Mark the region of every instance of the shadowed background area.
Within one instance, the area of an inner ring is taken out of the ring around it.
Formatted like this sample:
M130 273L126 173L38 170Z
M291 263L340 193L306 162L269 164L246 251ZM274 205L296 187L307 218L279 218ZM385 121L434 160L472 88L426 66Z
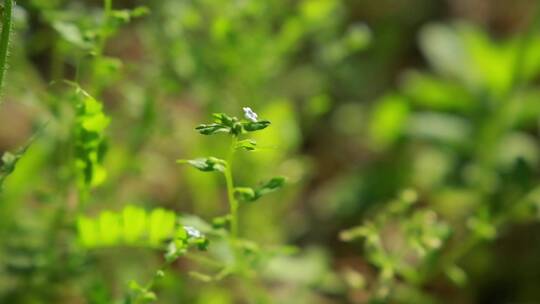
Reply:
M255 185L275 175L288 178L284 188L240 209L240 235L262 247L253 274L210 281L199 273L212 268L212 259L227 259L226 242L210 239L208 252L194 252L171 263L153 287L158 303L533 303L540 302L540 148L539 144L540 86L540 6L534 0L153 0L27 0L18 2L14 10L9 63L0 103L0 154L5 152L0 171L0 303L130 303L124 295L136 289L130 281L146 282L163 263L163 251L157 246L116 244L116 237L104 241L105 246L88 246L81 234L81 217L99 226L92 239L108 238L117 229L115 215L126 210L154 210L159 207L177 213L179 219L213 235L216 219L229 212L225 182L220 174L204 173L176 164L176 160L206 156L227 157L229 141L225 135L204 136L193 130L198 124L210 121L211 114L219 111L242 119L246 105L273 124L253 137L260 145L255 152L239 151L233 161L236 183ZM98 101L81 108L73 87L80 87ZM96 133L80 135L79 127L89 124ZM82 167L87 169L81 178L76 172Z

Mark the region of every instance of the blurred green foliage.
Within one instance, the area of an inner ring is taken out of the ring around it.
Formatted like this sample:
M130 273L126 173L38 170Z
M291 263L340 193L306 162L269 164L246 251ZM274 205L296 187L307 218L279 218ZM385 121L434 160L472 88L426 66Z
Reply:
M3 34L0 43L0 74L5 74L0 102L0 303L486 303L539 303L540 257L539 119L540 115L540 14L536 2L521 0L501 5L496 1L441 1L256 0L236 1L208 0L75 0L30 0L19 2L11 9L5 0L2 13ZM8 65L1 65L4 46L9 47ZM191 159L183 162L199 170L176 165L176 159ZM213 121L200 125L214 112Z

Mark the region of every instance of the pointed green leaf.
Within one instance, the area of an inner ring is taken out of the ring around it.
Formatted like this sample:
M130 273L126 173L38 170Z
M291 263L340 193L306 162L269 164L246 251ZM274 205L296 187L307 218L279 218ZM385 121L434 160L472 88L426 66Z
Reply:
M235 147L237 149L243 149L248 151L252 151L256 150L256 148L257 144L255 140L251 139L247 139L239 141L238 141Z
M218 124L220 124L224 125L228 127L233 127L234 123L238 121L239 120L235 117L228 116L227 114L223 113L216 113L212 114L213 117L215 122Z
M256 190L256 192L257 196L261 196L272 192L275 191L284 186L286 179L283 177L273 177L273 178L264 184Z
M285 183L286 179L283 177L275 177L255 189L247 187L236 187L234 194L237 199L242 202L253 202L257 200L262 196L277 190L282 187Z
M173 262L185 253L185 247L182 242L170 242L167 247L167 248L166 252L164 256L166 261L169 263Z
M230 128L224 125L220 124L201 124L195 128L200 134L207 135L212 135L217 133L230 132Z
M257 122L248 121L242 122L242 126L245 131L251 132L260 130L264 129L270 125L271 124L270 121L264 120L260 121L255 121Z
M177 163L182 164L186 163L201 171L205 172L209 172L216 171L223 172L225 169L227 165L226 161L213 157L210 157L206 158L201 158L190 160L178 160Z
M247 187L236 187L234 191L235 198L240 201L243 202L250 202L254 201L258 198L256 193L254 189Z

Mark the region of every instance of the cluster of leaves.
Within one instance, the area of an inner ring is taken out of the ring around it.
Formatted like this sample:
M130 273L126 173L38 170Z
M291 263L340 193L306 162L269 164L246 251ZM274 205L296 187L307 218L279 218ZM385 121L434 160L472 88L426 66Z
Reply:
M110 118L103 112L103 107L102 103L98 101L80 88L76 88L75 97L76 118L74 131L75 141L75 164L79 182L79 188L86 190L95 187L103 183L106 177L106 171L102 164L106 150L105 131L110 122Z
M149 212L142 208L128 204L121 212L104 211L94 218L80 215L77 221L79 243L84 247L91 250L108 247L121 246L137 246L160 249L164 250L165 265L172 263L185 254L190 248L195 247L201 250L206 250L209 242L205 235L193 227L180 225L181 221L174 212L160 208L154 209ZM149 302L158 299L152 289L155 280L164 276L164 269L158 269L147 285L142 286L134 280L129 283L130 293L126 299L126 303Z
M149 10L145 7L138 7L130 10L127 9L104 11L101 26L97 26L84 18L84 16L79 16L70 14L50 8L40 10L44 15L45 19L49 21L54 29L63 39L79 49L87 52L90 54L97 54L102 52L100 48L101 41L105 40L113 35L117 31L120 26L128 23L134 18L141 17L148 14Z
M140 246L154 248L163 248L164 243L172 239L180 241L180 243L174 243L179 249L185 249L190 244L197 244L202 250L206 245L207 241L202 234L197 232L187 233L186 230L195 229L190 227L185 227L179 224L180 221L175 213L161 208L154 209L149 212L142 208L136 206L128 205L121 212L104 211L94 218L80 215L77 221L78 234L81 245L89 249L114 246Z
M78 92L74 98L75 122L67 128L73 135L65 147L59 134L30 155L31 164L20 162L23 151L3 155L0 170L0 183L20 165L21 176L44 176L38 183L22 178L27 196L0 197L3 219L40 223L27 231L29 240L15 229L6 232L20 250L6 254L2 260L25 274L18 287L9 267L3 290L16 290L23 296L1 297L0 302L82 302L82 294L71 296L72 290L87 290L61 261L74 259L66 249L73 217L77 218L80 244L88 251L111 246L138 246L163 249L165 264L174 261L191 247L205 248L208 242L199 230L216 239L209 248L210 264L220 269L214 276L196 270L189 274L203 281L219 280L229 275L259 272L260 261L275 253L241 236L239 225L240 210L265 195L282 187L286 179L277 176L252 187L235 186L233 172L241 178L260 176L261 166L250 165L248 170L234 170L232 154L238 151L256 151L260 148L253 138L239 138L270 126L269 121L215 114L212 122L195 128L202 135L226 134L232 137L231 156L222 159L213 156L179 161L204 172L219 172L225 176L231 212L213 219L210 224L161 209L145 210L131 205L119 212L103 211L97 217L78 216L85 213L68 188L75 182L86 192L102 183L106 175L103 163L108 116L103 112L103 88L113 88L108 96L126 97L112 108L118 127L127 125L122 116L145 115L171 106L151 108L161 94L181 89L196 102L211 109L234 108L240 100L248 100L273 114L272 122L281 129L272 135L288 150L297 148L303 135L314 158L338 156L350 171L317 164L320 173L311 173L299 158L283 163L290 150L275 158L299 180L314 174L316 183L301 200L311 212L298 218L297 230L265 225L277 221L276 213L254 212L242 222L260 225L254 233L269 231L276 237L320 241L323 246L332 243L336 235L321 233L342 222L334 217L339 212L357 220L365 202L383 202L404 186L417 188L422 200L417 203L411 191L375 210L376 214L360 226L341 233L343 241L364 240L365 257L379 272L378 278L366 284L380 302L437 302L423 295L431 293L435 276L442 272L459 285L465 283L467 268L460 260L473 246L497 239L506 223L539 217L537 120L540 109L538 88L528 84L537 78L540 67L538 36L533 35L495 42L482 31L467 25L429 25L421 32L420 43L431 70L406 72L397 90L375 103L370 118L368 142L361 135L342 146L334 146L333 124L342 125L345 133L364 132L357 114L369 115L361 102L386 74L373 66L392 66L391 57L399 49L390 26L381 31L376 60L352 62L351 56L368 45L371 32L362 24L349 24L345 8L363 5L349 1L334 0L188 1L167 0L148 2L155 9L155 32L148 36L148 23L127 30L143 52L130 52L129 56L152 56L135 62L142 75L130 75L119 83L122 61L104 54L121 52L127 39L105 53L105 44L124 23L148 13L146 8L113 10L112 0L104 0L105 10L93 9L94 2L60 0L32 0L19 3L26 9L16 12L17 18L29 18L30 32L14 36L31 41L25 49L33 64L45 58L49 69L35 73L55 81L76 74L77 81L93 95ZM111 167L106 168L111 182L90 198L95 208L117 201L117 196L139 197L147 187L133 188L126 173L141 172L150 179L159 176L177 186L155 162L142 160L119 141L113 148ZM322 269L348 261L324 259L326 247L312 263L298 258L286 259L273 269L276 280L299 280L312 287L327 279ZM191 291L178 287L175 300L203 303L240 303L240 288L214 285ZM216 185L211 178L207 184L196 174L183 176L193 197L166 193L159 202L174 204L180 196L197 208L206 200L211 214L221 192L206 191ZM154 301L153 281L165 274L161 267L148 284L129 283L132 292L125 303ZM335 176L341 181L351 172L352 180L345 191L317 191ZM67 120L56 95L52 93L50 113L55 115L53 125ZM205 155L203 143L181 145L187 155ZM8 203L30 202L19 209L35 217L22 216L3 208ZM345 291L334 286L321 292L345 303ZM362 157L380 157L382 161L352 161L341 153L351 151ZM259 287L245 281L248 302L266 302L252 297ZM319 303L303 296L304 289L289 297L290 302ZM343 196L355 206L327 212ZM319 131L311 128L326 112L331 121ZM136 121L128 136L138 136L147 125ZM312 198L328 192L332 198L323 204L312 204ZM161 145L149 146L145 156L162 155ZM353 111L334 103L334 97L344 102L354 99ZM177 126L162 118L155 120L172 131ZM290 285L273 284L287 297ZM66 168L76 167L78 180L72 179ZM207 262L205 254L196 254L197 265ZM66 146L75 148L75 155L61 153ZM324 226L310 218L324 215ZM93 303L109 303L113 301L88 299ZM174 115L175 124L188 121ZM22 65L13 71L28 71ZM163 139L164 145L178 143ZM261 152L253 159L265 159ZM40 246L34 246L34 239L40 239ZM308 128L298 133L300 125ZM358 89L359 84L370 89Z
M266 120L258 121L239 120L238 118L229 116L223 113L215 113L212 115L214 118L214 123L208 124L202 124L196 127L196 130L200 133L204 135L212 135L217 133L224 132L229 133L235 136L238 136L243 133L256 131L264 129L270 125L270 122ZM253 140L248 143L253 143Z
M225 2L221 3L207 2L166 0L156 6L154 13L159 21L154 32L155 43L166 43L171 47L160 49L162 58L166 64L163 69L184 82L192 83L204 88L204 91L196 91L202 101L224 100L234 107L240 106L237 101L250 100L256 105L276 96L276 86L281 93L289 87L290 80L296 76L304 79L295 79L303 88L294 87L296 94L306 94L307 99L322 93L324 85L315 84L308 86L313 78L319 79L323 73L312 73L314 68L327 68L332 69L344 62L353 55L366 48L371 39L371 31L362 23L346 24L346 9L343 0L305 0L292 3L285 0L256 1L243 3ZM309 54L301 53L306 45L314 50ZM297 56L313 56L308 60L297 61ZM168 31L160 30L163 23L167 25ZM226 97L222 94L224 87L229 93ZM278 82L278 86L268 85ZM234 85L242 82L242 86ZM322 64L310 64L314 62Z
M365 239L366 258L381 270L378 287L371 290L374 297L388 298L394 301L411 300L411 293L419 297L414 301L420 303L434 301L425 285L436 276L444 273L454 285L463 286L466 282L468 268L461 267L464 258L472 249L497 239L502 228L513 222L527 222L536 218L534 205L537 197L538 167L538 154L537 137L530 132L536 129L539 110L538 91L532 80L540 74L539 38L537 29L532 27L530 32L503 41L494 41L484 32L470 25L460 23L451 25L432 24L425 27L420 34L421 48L431 67L431 71L410 71L404 75L398 91L385 95L375 105L369 126L373 149L402 155L408 169L404 176L406 180L422 193L423 206L413 213L395 212L396 204L390 203L379 209L375 220L366 221L362 226L344 232L341 236L346 241L360 237Z
M81 203L91 200L90 190L102 184L108 175L103 163L107 148L106 129L110 123L110 117L105 114L101 91L111 84L121 66L119 59L105 56L104 51L107 40L115 34L123 24L148 13L148 9L141 7L119 10L113 9L113 0L104 0L104 10L82 9L72 2L35 0L20 3L15 8L15 15L21 22L27 16L26 12L37 15L40 23L48 25L39 30L44 48L52 49L49 79L56 83L62 81L68 84L66 91L61 91L62 86L44 87L49 88L40 99L51 102L48 109L53 116L52 132L65 127L66 138L55 138L52 159L59 160L51 166L57 174L52 176L50 185L59 185L53 182L64 181L60 185L68 191L57 190L55 194L58 204L49 206L52 213L40 217L39 225L43 226L47 241L56 245L32 246L22 248L41 258L37 263L44 275L58 276L59 280L72 281L76 275L69 267L62 268L56 257L63 256L74 257L78 254L66 249L64 235L74 230L67 230L77 217L80 243L88 250L107 246L132 245L156 248L166 247L162 242L168 241L175 244L177 251L169 253L169 257L182 255L189 247L196 246L202 249L206 247L207 240L202 234L195 238L177 226L175 215L172 221L173 231L168 231L166 219L170 220L170 213L160 210L155 210L149 213L134 207L127 208L119 214L107 211L102 212L97 219L81 216L84 209ZM15 153L4 153L0 170L0 188L6 177L14 171L19 161L28 148L28 144ZM66 212L68 199L62 195L70 191L71 186L78 186L79 194L73 201L79 208ZM11 20L7 20L6 16L11 17L12 1L7 1L9 12L3 11L4 22L2 37L11 30ZM39 292L40 285L21 288L33 291L23 293L34 294L43 302L48 298ZM7 43L3 37L0 41L0 58L6 51ZM9 280L17 281L19 274L8 270ZM62 79L73 77L71 68L75 69L75 81ZM67 99L69 108L63 109L62 99ZM10 229L18 230L16 221ZM14 242L18 242L17 234L13 233ZM27 277L21 276L21 281L26 283ZM0 72L2 77L5 70L2 66ZM0 201L4 204L4 196Z
M366 288L370 288L375 300L389 301L396 288L407 288L414 287L424 282L427 276L431 275L433 265L437 263L438 255L451 235L451 227L445 222L440 220L436 213L428 208L415 206L417 195L413 190L405 190L399 198L387 204L385 210L360 226L341 232L340 237L343 241L349 242L359 239L363 239L366 256L369 262L376 266L379 271L378 280ZM449 269L457 269L456 265L445 265Z

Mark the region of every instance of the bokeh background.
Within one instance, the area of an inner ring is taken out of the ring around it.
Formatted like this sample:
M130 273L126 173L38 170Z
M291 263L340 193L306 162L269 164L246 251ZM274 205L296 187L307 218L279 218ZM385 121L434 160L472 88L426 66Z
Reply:
M158 303L451 303L540 303L539 144L540 86L540 18L537 0L195 0L113 1L113 9L122 10L143 6L148 8L127 16L118 13L119 30L108 33L98 57L89 53L87 43L104 17L102 1L22 0L17 3L6 84L0 106L0 151L17 151L40 129L13 173L5 180L0 198L0 303L119 303L130 279L148 277L161 264L162 252L147 248L116 247L93 250L80 249L72 219L78 211L90 216L131 204L149 208L161 207L208 220L228 212L222 177L178 166L175 159L226 155L228 140L223 137L205 137L194 131L196 124L207 122L214 111L242 117L242 107L249 106L273 125L255 137L262 147L257 153L238 153L235 176L241 184L253 184L275 175L287 176L288 184L283 190L241 210L241 232L244 237L269 246L288 245L297 248L290 254L272 258L260 268L256 302L253 288L234 278L205 284L187 275L195 263L184 258L173 264L157 287ZM81 211L69 161L73 110L63 79L75 81L104 104L104 112L112 119L107 130L106 182L92 190ZM354 229L368 223L371 230ZM399 208L402 201L413 205Z

